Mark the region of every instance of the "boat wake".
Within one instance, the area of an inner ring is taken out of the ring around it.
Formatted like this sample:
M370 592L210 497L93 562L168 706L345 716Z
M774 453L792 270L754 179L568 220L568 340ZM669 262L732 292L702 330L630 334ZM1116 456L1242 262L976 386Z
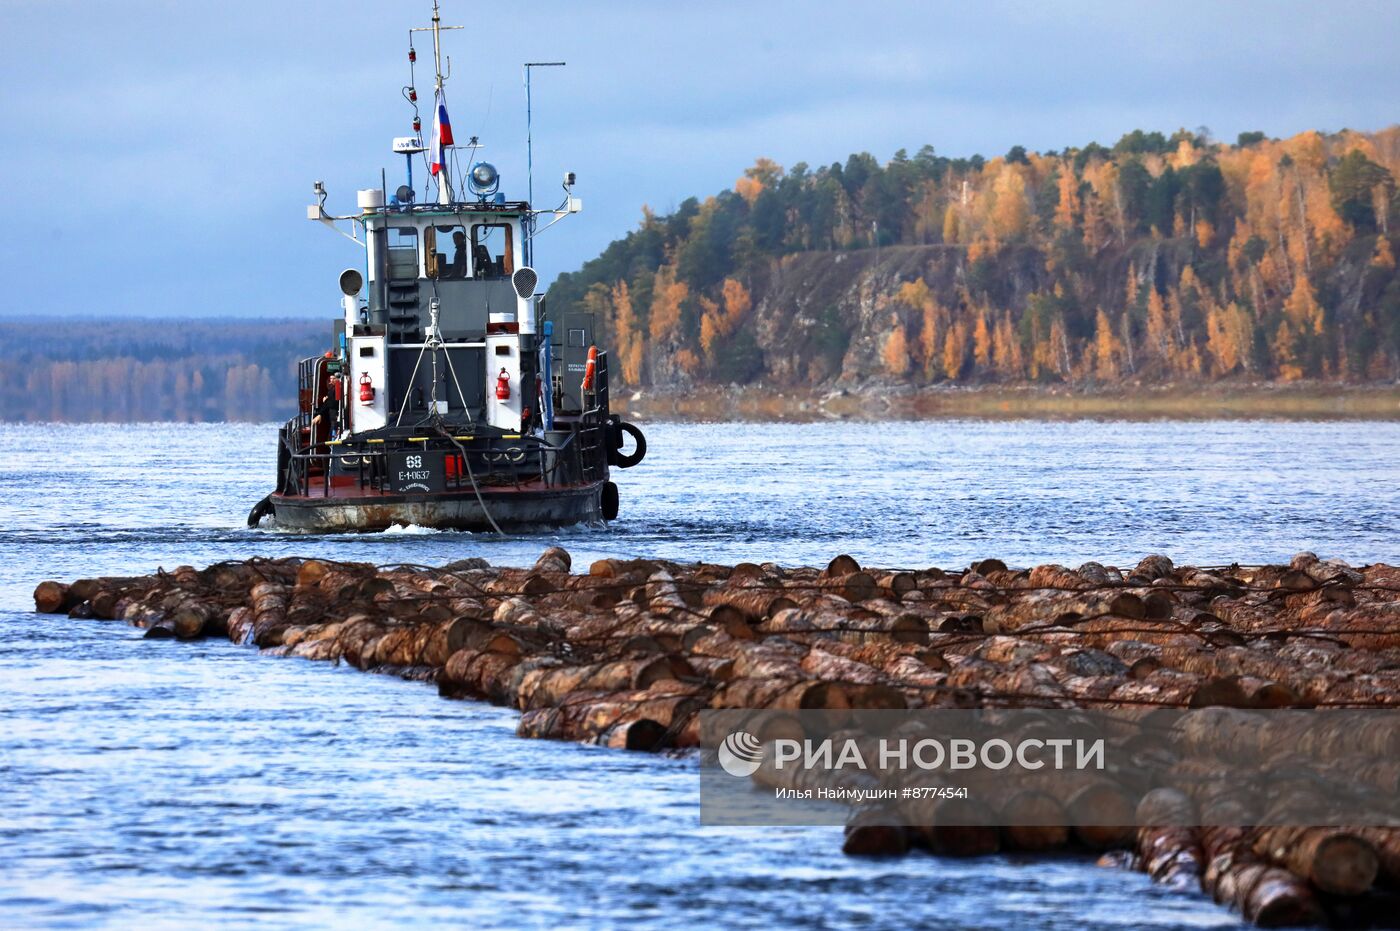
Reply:
M434 535L455 532L448 529L427 527L415 524L394 524L378 532L384 536L397 535L412 536L427 535Z

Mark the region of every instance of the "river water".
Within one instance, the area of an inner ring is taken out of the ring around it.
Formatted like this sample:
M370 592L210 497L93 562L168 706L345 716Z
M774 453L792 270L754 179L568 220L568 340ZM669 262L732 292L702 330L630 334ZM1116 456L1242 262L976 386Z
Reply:
M144 641L126 625L33 616L30 594L39 579L134 573L257 555L436 564L475 555L505 565L529 564L547 544L568 547L578 568L603 555L820 564L845 551L869 565L958 567L990 555L1019 566L1045 561L1131 563L1151 551L1196 564L1281 560L1304 548L1356 562L1400 560L1400 423L1180 423L932 421L924 423L647 426L651 452L642 466L620 475L622 518L609 527L507 539L407 528L374 535L315 537L244 528L245 512L271 485L274 427L237 425L0 426L0 925L138 927L454 924L469 927L611 927L1110 928L1235 927L1232 916L1200 897L1156 889L1140 874L1097 868L1090 857L858 860L841 856L839 829L700 828L695 762L515 738L512 711L438 698L433 687L300 660L267 658L225 642Z

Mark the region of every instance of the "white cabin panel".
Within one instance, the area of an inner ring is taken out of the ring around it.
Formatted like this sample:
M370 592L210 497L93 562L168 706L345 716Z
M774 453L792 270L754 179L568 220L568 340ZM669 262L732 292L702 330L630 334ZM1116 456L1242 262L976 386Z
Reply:
M486 382L487 420L490 425L507 431L520 432L523 389L521 383L521 359L518 335L511 333L486 335ZM497 386L503 374L509 390L509 398L502 400L497 397Z
M347 339L347 350L350 362L349 406L351 410L352 433L359 433L380 428L386 425L389 393L386 375L386 357L385 338L381 336L355 336ZM365 382L365 375L373 392L373 399L368 403L362 402L362 386Z

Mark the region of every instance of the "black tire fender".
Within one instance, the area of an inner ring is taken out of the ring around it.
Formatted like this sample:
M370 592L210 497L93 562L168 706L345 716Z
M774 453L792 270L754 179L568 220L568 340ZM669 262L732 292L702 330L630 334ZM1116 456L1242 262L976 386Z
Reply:
M604 483L601 493L601 510L604 520L609 521L615 520L618 516L620 504L618 486L610 481Z
M248 515L247 522L247 526L251 528L258 526L263 517L273 513L271 499L271 495L268 495L255 504Z
M277 493L284 493L288 492L288 474L291 462L291 456L284 439L279 436L277 455L277 476L274 488Z
M616 441L609 453L609 464L625 469L635 466L643 460L647 451L647 443L642 431L636 426L626 422L619 421L616 425ZM622 450L622 434L630 435L635 442L635 450L630 454L623 455Z

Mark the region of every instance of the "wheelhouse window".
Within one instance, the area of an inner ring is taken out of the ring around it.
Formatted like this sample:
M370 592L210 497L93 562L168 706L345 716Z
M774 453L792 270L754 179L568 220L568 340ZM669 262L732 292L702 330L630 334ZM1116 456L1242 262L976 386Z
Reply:
M419 275L418 229L412 227L390 227L387 231L387 267L388 277L392 279L416 279Z
M482 223L472 225L472 264L473 276L479 278L497 278L510 276L514 270L512 227L507 223Z
M426 229L425 236L428 278L461 279L467 277L472 266L470 246L465 225L458 224L431 226Z

